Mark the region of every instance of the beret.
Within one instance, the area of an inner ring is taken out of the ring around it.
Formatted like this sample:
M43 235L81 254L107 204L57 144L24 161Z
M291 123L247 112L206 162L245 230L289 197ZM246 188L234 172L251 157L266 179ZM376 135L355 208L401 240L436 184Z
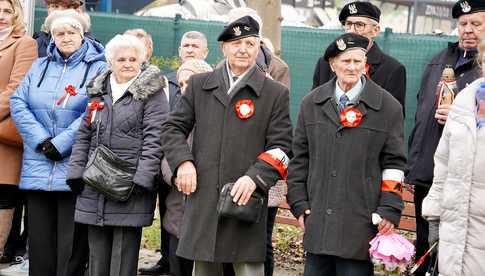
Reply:
M346 51L353 48L361 48L366 51L368 46L369 42L368 38L357 34L351 33L345 33L334 40L327 48L324 55L324 59L328 62L330 58L333 58Z
M254 36L259 37L259 25L256 20L255 20L250 16L244 16L234 21L227 25L219 36L217 40L222 42L226 42L236 40L247 37Z
M458 18L463 15L468 14L470 14L478 12L485 12L485 0L458 0L454 5L452 9L452 17L454 18Z
M348 16L360 16L369 18L377 21L378 22L380 21L380 17L381 13L380 9L376 6L369 2L353 2L346 4L342 9L339 15L339 21L341 22L345 22Z

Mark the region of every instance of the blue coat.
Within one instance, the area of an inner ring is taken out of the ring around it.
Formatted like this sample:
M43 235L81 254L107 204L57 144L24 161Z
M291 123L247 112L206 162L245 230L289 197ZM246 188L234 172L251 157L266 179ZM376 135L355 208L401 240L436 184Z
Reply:
M48 46L47 57L37 59L10 100L12 118L13 118L24 142L24 148L22 170L19 188L25 190L62 191L70 191L65 181L68 163L72 146L75 140L76 134L82 120L81 116L85 111L88 100L86 89L87 84L95 77L106 69L103 45L85 39L80 48L65 61L52 42ZM51 141L64 158L58 162L49 160L35 148L49 137L53 137ZM77 96L70 96L65 107L55 104L65 93L64 88L71 83L77 90Z

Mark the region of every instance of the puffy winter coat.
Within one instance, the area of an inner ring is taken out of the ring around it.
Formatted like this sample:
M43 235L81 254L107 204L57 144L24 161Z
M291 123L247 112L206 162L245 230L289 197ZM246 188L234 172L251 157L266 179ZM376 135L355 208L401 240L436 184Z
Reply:
M481 78L471 84L458 95L451 109L434 157L434 178L429 194L424 200L422 210L423 216L429 220L436 219L440 220L439 234L440 238L439 247L439 269L440 275L450 276L471 275L485 275L485 240L483 236L485 228L485 170L485 128L477 129L475 115L476 103L475 94L480 82L485 80Z
M31 68L11 99L11 113L24 142L24 148L22 169L19 187L25 190L63 191L70 191L65 181L67 165L76 134L81 122L81 116L85 111L88 99L86 93L86 86L93 78L106 69L103 45L84 38L82 46L65 61L53 42L49 44L47 57L40 58L34 62ZM64 159L57 162L47 159L45 155L37 150L38 145L50 137L51 141ZM78 95L69 97L65 105L56 103L65 93L66 85L73 85Z

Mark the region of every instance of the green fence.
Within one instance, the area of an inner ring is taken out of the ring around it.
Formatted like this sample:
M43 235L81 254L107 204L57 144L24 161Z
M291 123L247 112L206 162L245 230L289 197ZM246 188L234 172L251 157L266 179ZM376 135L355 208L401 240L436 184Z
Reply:
M216 38L223 27L223 23L178 19L165 19L153 17L142 17L127 15L121 15L97 13L91 13L92 31L98 40L105 43L116 34L121 33L130 28L143 28L153 36L154 44L154 56L175 57L178 53L178 45L181 37L186 31L195 30L203 32L208 38L210 50L208 60L210 64L216 64L222 57ZM323 53L328 44L342 32L304 28L284 27L282 33L282 58L289 64L291 76L291 115L293 120L297 117L300 100L311 90L314 67L317 60ZM440 37L403 34L396 34L388 29L376 40L383 50L403 63L407 70L406 123L406 136L410 133L416 108L416 94L419 87L421 76L426 64L431 58L435 54L446 46L447 42L457 39L453 37ZM36 9L35 30L39 29L47 12L43 9Z

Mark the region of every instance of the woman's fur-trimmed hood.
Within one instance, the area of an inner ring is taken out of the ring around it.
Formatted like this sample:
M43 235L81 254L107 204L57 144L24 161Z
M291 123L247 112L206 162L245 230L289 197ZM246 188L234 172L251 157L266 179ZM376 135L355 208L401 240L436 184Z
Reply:
M129 87L127 91L132 94L134 99L143 101L152 95L164 88L166 84L159 68L153 65L149 65L141 72L137 78ZM87 87L88 94L90 97L99 96L106 93L105 89L104 91L105 84L109 76L113 72L110 70L108 70L103 73L94 79L92 83Z

